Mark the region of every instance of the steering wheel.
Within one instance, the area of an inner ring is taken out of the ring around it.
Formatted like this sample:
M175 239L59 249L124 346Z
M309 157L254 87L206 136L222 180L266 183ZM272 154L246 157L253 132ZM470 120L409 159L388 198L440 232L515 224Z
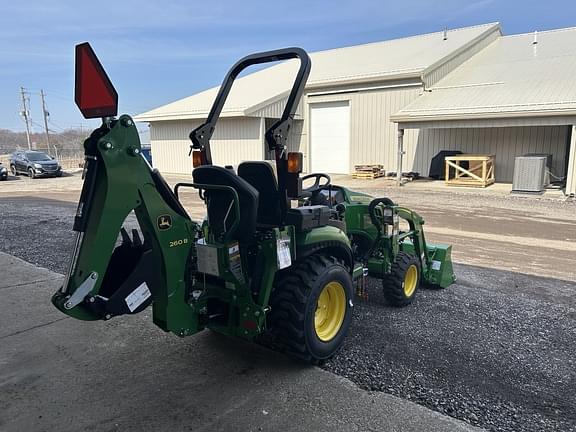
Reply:
M331 184L331 179L329 175L322 173L313 173L302 177L303 182L308 179L315 178L314 183L308 187L303 189L303 192L313 193ZM327 180L322 184L320 184L321 178Z

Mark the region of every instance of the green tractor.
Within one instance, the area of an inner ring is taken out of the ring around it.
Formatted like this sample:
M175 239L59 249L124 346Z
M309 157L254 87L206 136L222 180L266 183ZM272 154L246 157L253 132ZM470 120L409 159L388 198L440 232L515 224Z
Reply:
M85 140L84 182L74 223L76 240L66 280L51 301L62 312L80 320L107 320L119 315L139 313L151 304L156 326L182 337L207 329L248 340L262 340L289 355L315 364L329 358L341 347L352 318L354 286L361 291L367 276L383 279L383 292L392 305L401 306L411 303L421 283L447 288L454 280L449 245L426 245L420 216L386 198L375 198L331 184L326 173L302 177L302 154L286 152L288 134L310 70L310 59L303 49L291 48L250 55L238 61L226 75L206 122L191 132L193 162L192 183L178 183L173 190L142 155L137 130L130 116L117 116L117 94L89 44L76 46L76 102L85 118L102 118L102 125ZM237 170L213 165L209 142L235 77L248 66L296 58L301 63L281 118L266 133L266 143L275 156L275 167L265 161L243 162ZM192 221L177 197L183 188L195 188L206 205L207 215L204 221ZM133 211L139 224L130 237L123 224ZM312 177L313 185L302 189L302 181ZM400 219L407 221L409 229L400 231Z

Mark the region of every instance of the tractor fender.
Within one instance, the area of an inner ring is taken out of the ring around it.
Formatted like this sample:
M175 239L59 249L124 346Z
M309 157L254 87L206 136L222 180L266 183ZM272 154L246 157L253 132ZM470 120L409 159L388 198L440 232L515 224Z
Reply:
M350 272L353 270L354 262L349 239L344 231L332 226L325 226L296 234L296 260L300 260L313 254L322 253L328 256L333 256L344 262Z

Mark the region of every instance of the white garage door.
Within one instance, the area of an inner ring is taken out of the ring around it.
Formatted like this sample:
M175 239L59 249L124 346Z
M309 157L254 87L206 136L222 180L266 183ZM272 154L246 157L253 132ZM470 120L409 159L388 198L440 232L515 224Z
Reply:
M334 102L311 105L310 121L311 139L311 172L318 172L342 174L349 174L350 170L349 160L350 144L350 111L349 104L346 100L345 102Z

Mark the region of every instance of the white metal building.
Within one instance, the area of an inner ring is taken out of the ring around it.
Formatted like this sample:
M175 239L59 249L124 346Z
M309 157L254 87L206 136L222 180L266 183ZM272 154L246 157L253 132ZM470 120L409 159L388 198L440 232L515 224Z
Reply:
M419 96L425 86L430 86L499 36L500 28L498 24L483 25L381 42L311 53L312 67L305 94L297 112L291 147L303 151L308 170L347 173L358 163L383 163L388 170L395 170L395 128L389 117ZM220 164L236 164L243 160L265 158L264 128L279 117L297 69L297 62L287 62L244 76L235 82L212 140L213 160ZM217 87L137 115L135 120L149 122L153 161L161 171L169 173L190 173L192 168L188 154L189 146L188 133L206 117L217 92ZM413 133L413 140L406 139L406 146L416 145L417 132Z
M576 193L576 56L576 27L545 32L500 37L476 55L427 90L424 94L392 116L399 129L420 130L414 156L414 165L419 165L419 161L428 161L441 149L457 149L467 153L496 154L496 181L512 182L515 157L530 153L552 154L552 172L555 176L567 178L566 194Z
M311 53L312 67L306 90L298 109L290 148L304 153L307 171L336 173L350 173L356 163L384 164L386 171L397 171L397 126L404 132L404 150L403 171L416 171L427 176L431 158L441 149L457 149L467 152L496 154L496 172L498 181L511 181L514 156L530 152L552 153L555 175L569 175L567 192L576 189L576 174L573 160L575 151L572 129L576 94L567 77L576 76L575 29L539 33L537 45L532 44L532 35L502 36L499 24L495 23L393 40ZM266 158L264 131L280 114L297 68L296 62L285 62L242 77L235 82L212 140L214 163L235 165L242 161ZM136 116L135 120L149 123L154 164L163 172L189 174L192 169L189 151L188 133L205 119L217 92L216 87Z

